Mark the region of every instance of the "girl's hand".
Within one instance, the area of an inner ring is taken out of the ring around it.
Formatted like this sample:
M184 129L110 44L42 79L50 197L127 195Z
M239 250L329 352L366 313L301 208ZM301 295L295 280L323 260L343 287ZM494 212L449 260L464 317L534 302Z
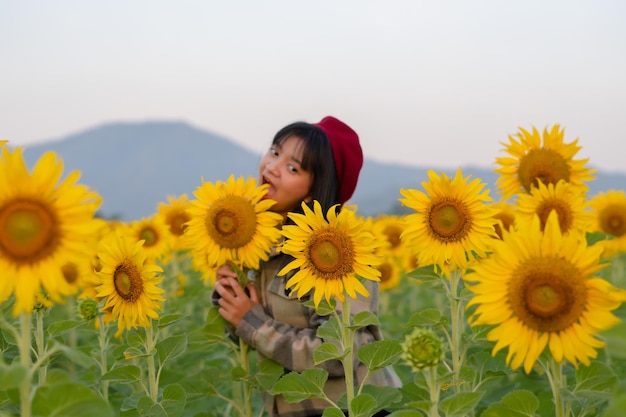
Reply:
M232 290L228 282L227 278L233 278L237 281L237 275L235 271L233 271L229 263L226 263L220 267L216 271L216 284L222 282L224 286ZM234 295L234 292L231 293ZM216 287L217 290L217 284Z
M249 297L241 286L240 286L235 277L228 276L223 278L219 278L216 283L215 289L220 296L218 303L220 307L218 311L222 317L236 327L240 322L245 314L253 307L259 303L258 295L255 287L251 284L246 287L250 295ZM218 277L220 276L218 271Z

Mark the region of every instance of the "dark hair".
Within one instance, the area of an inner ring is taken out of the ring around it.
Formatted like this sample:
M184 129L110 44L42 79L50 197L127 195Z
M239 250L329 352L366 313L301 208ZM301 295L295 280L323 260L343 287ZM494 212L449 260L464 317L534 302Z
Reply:
M313 200L318 200L325 214L332 205L339 204L339 184L334 161L332 149L329 140L323 130L317 126L304 122L295 122L284 127L276 133L272 143L274 145L281 145L288 137L295 136L302 140L301 145L303 148L301 165L302 169L309 171L312 175L311 195ZM301 207L297 207L295 211L302 212Z

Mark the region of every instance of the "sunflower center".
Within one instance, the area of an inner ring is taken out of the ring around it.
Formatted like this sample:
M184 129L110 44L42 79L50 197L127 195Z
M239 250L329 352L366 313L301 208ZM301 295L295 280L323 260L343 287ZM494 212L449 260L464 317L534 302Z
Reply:
M459 241L466 235L466 231L470 224L465 207L460 202L453 200L444 200L433 205L430 212L429 222L431 231L438 236L440 240L449 241Z
M168 222L170 232L175 236L179 236L183 235L186 224L190 219L190 217L187 213L183 211L175 214L167 218L167 224Z
M324 279L339 279L352 272L353 268L354 254L354 249L351 240L346 236L332 229L328 229L317 232L311 237L311 241L309 245L309 259L310 263Z
M143 292L143 281L141 277L140 272L137 267L132 261L126 259L116 267L113 277L116 292L124 301L134 302L139 299L139 298Z
M67 283L71 284L75 283L78 279L79 275L78 269L74 263L67 263L61 267L61 271L63 275Z
M536 212L540 219L541 225L541 230L543 231L549 215L553 210L556 211L559 223L560 229L563 234L567 233L572 226L574 221L573 213L569 204L562 200L554 199L545 201L537 207Z
M495 232L501 240L503 237L503 231L509 231L510 227L514 223L515 219L514 215L504 212L500 212L494 216L495 219L500 220L501 224L497 223L494 224Z
M257 222L256 213L253 205L246 199L239 196L229 195L224 197L213 205L207 214L206 225L209 236L221 247L232 249L243 247L252 240L256 231Z
M146 247L150 247L156 245L159 239L158 233L152 228L147 227L149 228L144 228L140 230L139 235L139 240L144 240L144 246Z
M23 199L10 201L6 206L0 208L0 251L17 263L29 263L36 262L49 256L55 251L59 243L60 237L59 226L55 215L49 208L40 202Z
M556 332L566 329L579 320L585 309L587 298L587 293L584 278L576 267L564 258L531 258L520 264L514 273L509 289L509 299L514 313L524 324L533 329L542 332Z
M540 148L542 149L532 149L525 154L520 160L518 171L518 178L520 183L526 192L530 192L533 186L538 186L540 180L545 185L552 184L556 185L560 179L570 182L570 170L567 162L562 155L555 151L550 149Z
M613 205L608 207L599 214L601 231L616 237L620 237L626 234L626 210L624 210L624 206Z
M393 268L391 264L387 262L384 262L376 267L381 272L380 281L381 283L391 281L393 272Z
M400 235L401 237L402 232L401 228L394 225L389 226L385 227L384 232L390 245L392 249L394 249L400 246L401 242Z

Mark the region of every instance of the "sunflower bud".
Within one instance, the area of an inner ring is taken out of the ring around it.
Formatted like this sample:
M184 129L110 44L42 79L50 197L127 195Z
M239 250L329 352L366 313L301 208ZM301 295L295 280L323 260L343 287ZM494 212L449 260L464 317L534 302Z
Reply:
M87 321L96 318L98 314L98 304L93 298L88 298L81 301L78 306L78 312L82 319Z
M432 330L428 329L415 328L411 334L406 336L404 341L401 345L403 350L402 357L412 368L416 372L426 368L435 366L441 362L443 358L443 343Z

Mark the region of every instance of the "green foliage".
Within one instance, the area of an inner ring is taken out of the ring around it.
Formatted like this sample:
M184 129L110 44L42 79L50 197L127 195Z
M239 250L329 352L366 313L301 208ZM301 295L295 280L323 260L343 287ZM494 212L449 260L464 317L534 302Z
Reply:
M166 273L163 287L168 291L160 318L153 321L152 329L136 328L116 337L114 324L99 329L93 321L81 320L71 299L43 312L44 342L41 346L32 338L32 360L38 368L31 372L20 361L18 346L20 335L20 319L11 317L11 299L0 306L0 416L19 416L19 388L23 381L30 380L32 388L32 416L55 416L131 417L142 416L189 417L245 416L243 405L244 391L249 390L253 416L265 417L261 393L282 394L291 403L310 398L326 398L323 389L328 373L320 367L286 374L282 366L269 359L260 360L255 351L251 349L244 367L241 346L228 332L228 325L209 301L211 286L202 282L187 258L179 257L177 271L186 275L186 287L180 287L171 265L164 265ZM324 342L314 353L314 362L319 365L332 360L341 361L353 353L372 372L393 365L403 382L402 389L364 385L358 388L350 405L353 416L369 417L382 409L392 412L391 417L428 417L432 405L433 381L438 395L437 411L441 417L465 416L480 417L551 417L555 413L548 377L538 365L529 375L506 365L506 350L492 354L494 344L486 339L489 327L463 325L463 364L457 374L449 368L450 356L433 371L432 380L423 372L414 372L401 358L401 343L414 327L430 329L445 338L451 324L444 285L432 267L424 267L407 274L399 286L381 294L380 316L367 312L356 314L347 328L353 332L368 326L379 326L385 339L360 347L354 352L342 347L345 331L341 318L335 314L334 303L321 302L317 312L330 317L317 331ZM570 408L570 417L620 417L626 405L626 324L622 322L597 336L608 345L589 366L563 364L565 386L560 392ZM348 408L345 396L336 405L330 402L324 417L344 417L340 408ZM602 271L610 279L623 279L623 271L611 267ZM157 389L151 392L150 379L152 365ZM626 316L626 306L615 311L622 321ZM461 287L458 295L462 299L468 295ZM622 256L617 264L624 266Z

